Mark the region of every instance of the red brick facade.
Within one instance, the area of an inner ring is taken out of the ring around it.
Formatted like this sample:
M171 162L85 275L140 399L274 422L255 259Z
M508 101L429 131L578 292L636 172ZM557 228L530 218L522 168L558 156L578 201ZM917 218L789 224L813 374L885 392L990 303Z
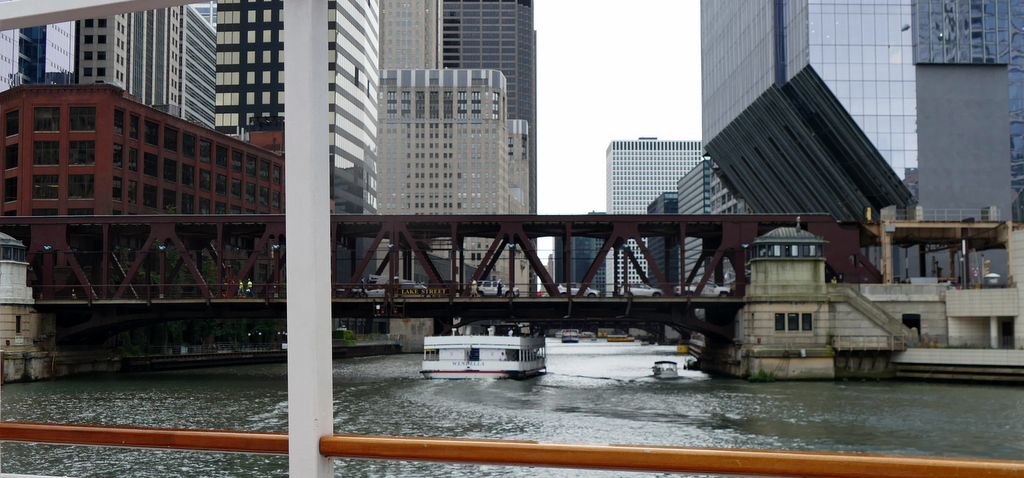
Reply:
M284 159L280 155L142 105L124 91L112 85L85 85L81 86L23 86L0 93L0 120L3 133L3 170L0 185L3 215L86 215L175 213L180 214L207 214L284 213Z

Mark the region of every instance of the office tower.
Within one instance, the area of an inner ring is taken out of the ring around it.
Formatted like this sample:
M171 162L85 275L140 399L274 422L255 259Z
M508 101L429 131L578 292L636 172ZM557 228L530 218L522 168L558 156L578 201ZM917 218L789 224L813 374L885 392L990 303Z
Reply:
M536 69L536 34L533 24L532 0L506 0L483 2L468 0L443 0L442 45L442 67L460 69L493 69L502 71L508 82L508 103L509 119L526 120L530 129L530 139L528 183L529 213L537 213L537 142L538 126L537 122Z
M664 237L652 237L647 240L648 249L655 262L665 274L666 281L671 284L679 283L680 279L679 260L679 253L678 246L668 247ZM647 214L679 214L679 197L677 191L673 190L664 192L656 197L647 207Z
M643 137L633 141L611 141L606 152L606 206L608 214L645 214L649 204L664 192L675 191L677 182L701 160L701 141L680 141L660 140L650 137Z
M529 199L535 186L529 181L530 155L530 145L529 122L522 120L511 120L507 121L508 139L509 177L508 181L510 201L509 214L529 214Z
M416 0L403 2L380 1L379 69L440 69L440 51L441 15L440 0Z
M216 30L217 18L217 0L209 0L200 3L196 3L191 5L199 15L199 16Z
M326 114L330 140L329 158L324 159L332 165L331 171L333 208L335 213L372 214L377 210L376 162L378 55L378 3L374 0L340 0L331 3L324 26L329 29L327 54L329 76L324 87L330 90L330 99L323 112L299 111L290 114ZM260 2L219 3L217 31L218 45L216 126L218 131L228 134L245 134L252 124L263 122L260 118L276 118L285 117L283 38L283 0L267 0Z
M642 137L634 141L611 141L606 152L606 206L608 214L646 214L648 206L660 195L666 192L675 192L677 182L701 160L701 141L679 141L661 140L651 137ZM646 272L646 260L635 245L631 244L632 252ZM635 284L640 280L637 271L630 269L627 276L630 283ZM620 261L620 267L626 267L626 261ZM607 268L612 269L610 257Z
M74 53L75 49L74 34L74 22L62 23L0 32L0 91L26 84L70 84L74 82Z
M1018 11L1024 3L1017 0L872 0L842 3L819 0L764 0L737 2L702 1L702 39L704 144L730 190L742 196L752 211L759 213L827 212L842 220L863 220L869 211L892 205L901 208L917 203L927 208L979 209L992 204L1006 211L1014 190L1024 185L1024 125L1018 120L1024 112L1019 100L1024 79L1018 74L1024 54L1012 46L1024 40L1013 22L1024 19ZM910 168L916 168L919 194L915 199L904 181Z
M78 46L76 69L79 84L112 83L122 87L148 105L209 128L214 127L216 32L190 5L77 21Z
M139 103L124 90L114 85L95 84L72 86L22 86L0 93L0 115L4 120L3 215L100 215L173 213L182 214L283 214L284 204L284 157Z
M509 194L509 133L507 123L505 77L496 70L382 70L380 79L382 96L379 121L381 133L378 152L378 165L380 201L378 211L384 214L509 214L515 201Z

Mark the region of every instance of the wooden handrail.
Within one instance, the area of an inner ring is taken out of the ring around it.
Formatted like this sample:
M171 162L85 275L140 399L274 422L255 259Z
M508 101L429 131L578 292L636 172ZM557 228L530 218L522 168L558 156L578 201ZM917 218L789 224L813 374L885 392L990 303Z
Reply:
M671 447L663 446L574 444L521 441L339 435L320 438L320 453L328 457L472 464L679 473L781 477L874 478L1021 477L1024 472L1024 461L789 451ZM0 440L79 445L169 449L187 451L230 452L283 455L288 453L288 435L281 433L221 431L0 422Z
M687 473L782 477L861 478L927 478L1020 477L1024 472L1024 462L1016 461L813 452L699 448L631 445L597 445L516 441L335 435L321 438L320 447L322 455L333 457L498 465L676 473Z
M0 422L0 440L80 445L173 449L190 451L235 452L259 454L288 454L288 436L284 433L221 431L155 428L121 427L13 422Z

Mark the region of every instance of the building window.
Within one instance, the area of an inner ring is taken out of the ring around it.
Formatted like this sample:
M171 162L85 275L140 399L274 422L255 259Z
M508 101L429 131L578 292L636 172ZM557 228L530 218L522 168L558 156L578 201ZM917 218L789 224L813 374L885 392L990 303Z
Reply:
M16 201L18 196L18 177L11 177L4 180L4 202Z
M16 142L15 144L11 144L5 147L5 169L12 169L18 167L19 146Z
M227 207L226 203L220 202L216 202L215 205L215 214L226 214L227 212Z
M115 201L122 202L123 186L123 181L121 177L114 176L112 182L112 199Z
M199 155L200 161L206 163L210 163L211 159L211 152L212 146L210 142L204 140L200 140Z
M137 181L133 180L129 180L127 190L127 202L130 204L137 204Z
M205 198L199 198L199 214L210 214L210 200Z
M788 313L788 330L793 331L799 330L800 325L799 320L799 313Z
M272 203L271 207L276 210L281 208L280 207L280 192L275 190L276 191L272 191Z
M76 132L87 131L95 131L96 121L96 107L70 107L70 112L69 116L70 124L70 131Z
M131 115L129 125L129 139L139 140L139 125L140 117L133 115Z
M172 183L177 181L177 161L169 158L164 158L163 179L168 182L172 182Z
M5 114L5 136L11 136L19 134L19 111L12 111Z
M164 212L172 213L176 212L177 208L177 191L173 189L163 188L162 208Z
M215 192L220 195L227 195L227 176L220 174L216 174Z
M264 186L260 186L259 191L259 202L261 206L269 206L269 188Z
M227 167L227 147L217 145L216 150L216 165L222 167Z
M242 172L242 153L238 151L232 151L232 162L231 166L233 171L240 173Z
M56 216L58 213L58 208L32 208L32 216Z
M246 156L246 174L255 177L256 175L256 158L253 156Z
M181 214L194 214L194 207L195 199L192 194L182 193L181 200Z
M775 331L785 331L785 313L775 313Z
M246 182L245 195L245 201L253 204L256 200L256 185L253 183Z
M813 323L812 325L813 319L812 321L813 314L809 313L803 313L801 317L802 319L802 330L809 331L813 329Z
M281 183L281 176L282 168L278 165L274 165L273 168L273 177L272 175L273 184L278 185L282 184Z
M59 187L59 175L33 175L33 199L58 199Z
M144 121L144 139L145 143L151 145L155 146L159 146L159 124L149 121Z
M196 137L187 133L182 135L182 154L186 157L193 158L195 157Z
M193 165L183 163L181 166L181 184L184 186L193 186L195 179L195 169Z
M201 169L200 171L199 184L199 188L203 191L209 191L210 189L211 178L211 174L209 170Z
M59 141L34 141L33 162L34 165L58 165L60 156L59 153Z
M268 181L270 178L270 164L268 161L262 160L260 162L259 176L261 180Z
M92 199L94 196L94 176L90 174L84 174L80 175L68 175L68 199Z
M60 107L37 107L34 111L34 131L39 132L58 132L60 124Z
M115 134L120 135L124 135L124 111L118 110L114 110L114 121L113 125Z
M129 148L128 163L128 170L132 172L138 172L137 158L138 160L138 150L135 148Z
M123 168L123 146L117 143L113 143L113 152L112 156L113 162L113 167L118 168Z
M158 165L158 157L156 154L145 152L144 157L143 171L144 175L152 177L157 177Z
M176 152L177 150L178 134L177 130L165 127L164 130L164 149L169 151Z
M71 165L91 165L95 164L95 141L69 141L69 161Z
M69 208L66 215L79 216L89 216L94 215L94 208Z
M144 207L156 209L157 207L157 200L158 190L157 186L148 184L143 184L143 192L142 203Z
M241 180L232 178L231 183L231 195L233 198L240 199L241 197Z

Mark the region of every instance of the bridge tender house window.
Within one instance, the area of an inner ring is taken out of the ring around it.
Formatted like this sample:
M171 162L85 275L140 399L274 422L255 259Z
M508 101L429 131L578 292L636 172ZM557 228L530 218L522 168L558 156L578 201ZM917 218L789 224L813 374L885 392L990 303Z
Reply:
M813 313L775 313L775 331L809 331L813 330Z

